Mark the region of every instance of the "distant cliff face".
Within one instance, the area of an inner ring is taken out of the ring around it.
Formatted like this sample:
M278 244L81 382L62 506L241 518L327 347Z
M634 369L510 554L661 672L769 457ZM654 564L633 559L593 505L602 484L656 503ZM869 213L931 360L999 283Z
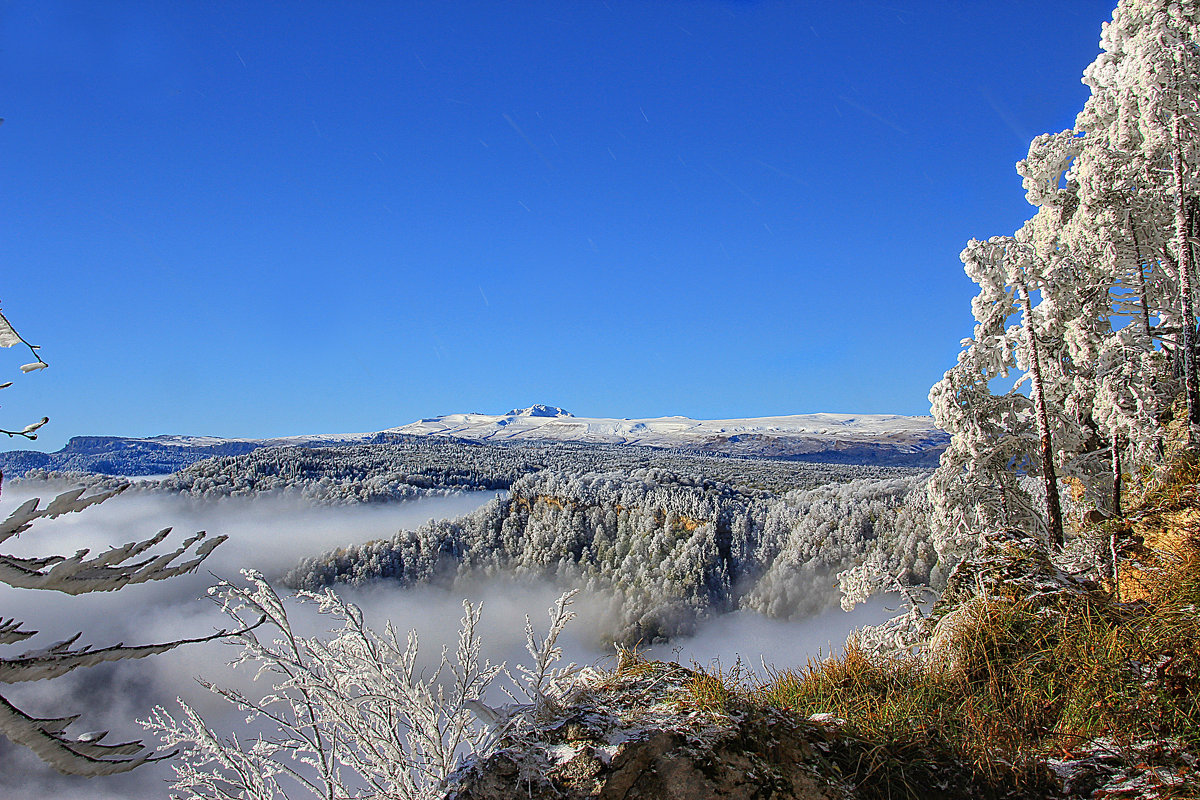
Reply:
M42 453L31 451L13 451L0 454L0 468L6 476L19 476L36 469L132 476L169 474L207 458L222 455L241 455L262 446L253 442L232 440L200 445L167 444L153 439L142 439L108 436L75 436L59 451L52 453Z

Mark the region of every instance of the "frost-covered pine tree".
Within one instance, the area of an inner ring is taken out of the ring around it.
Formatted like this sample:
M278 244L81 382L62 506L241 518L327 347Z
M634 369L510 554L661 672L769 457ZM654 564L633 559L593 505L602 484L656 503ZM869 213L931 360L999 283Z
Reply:
M1059 546L1063 545L1063 528L1061 507L1057 484L1057 474L1054 462L1055 452L1047 408L1045 378L1042 368L1042 361L1031 301L1031 284L1036 277L1038 260L1029 248L1021 248L1018 242L1010 241L1003 246L1002 262L1007 272L1007 283L1016 289L1016 298L1021 309L1024 363L1017 362L1025 369L1031 385L1030 391L1039 441L1038 453L1046 500L1047 531L1051 544ZM1018 358L1022 352L1018 348Z
M1146 293L1147 306L1157 304L1160 310L1160 327L1182 367L1191 427L1200 425L1200 390L1195 359L1194 260L1188 240L1191 214L1188 207L1197 195L1195 171L1200 153L1198 106L1200 90L1200 7L1195 0L1126 0L1118 5L1111 22L1104 26L1101 41L1102 53L1085 72L1084 81L1093 91L1076 123L1088 145L1076 169L1090 199L1106 195L1126 198L1118 216L1125 216L1138 261L1159 278L1158 285L1175 297Z
M997 237L987 242L971 240L960 256L968 275L981 287L971 306L976 322L972 338L965 339L957 363L930 392L932 412L939 426L951 434L951 442L929 484L935 544L942 559L953 561L972 544L978 530L1008 525L1045 527L1045 521L1019 479L1023 471L1036 470L1033 445L1036 439L1032 401L1013 385L1009 391L996 396L992 384L1020 371L1017 356L1023 338L1020 325L1009 324L1021 310L1018 294L1005 265L1008 246L1018 246L1014 239Z
M984 243L972 242L963 256L968 273L981 287L972 307L977 325L957 364L931 392L934 416L953 439L929 488L940 553L948 554L984 529L1000 524L1026 526L1029 520L1013 510L1045 505L1037 522L1057 541L1052 471L1080 482L1084 502L1111 513L1119 509L1123 463L1151 463L1163 445L1162 419L1181 390L1187 398L1193 436L1200 419L1200 386L1196 374L1196 321L1192 297L1195 280L1196 170L1200 163L1200 4L1195 0L1122 0L1102 32L1101 53L1083 77L1092 91L1072 130L1037 137L1018 169L1035 215L1012 237L1004 237L1003 254L1022 252L1022 259L997 258ZM993 395L991 382L1015 370L1032 384L1027 401L1012 393ZM1046 477L1042 498L1028 498L1012 488L1023 475ZM1018 335L1003 322L1020 312L1026 321Z
M172 551L154 554L150 551L171 533L168 527L148 539L128 543L91 557L86 549L69 556L20 557L0 553L0 581L15 589L56 591L72 595L119 590L127 585L169 578L194 570L225 537L206 539L203 531L187 539ZM59 772L85 776L108 775L127 771L160 757L137 741L104 743L105 731L76 734L66 732L79 715L41 718L25 713L0 694L0 735L27 747ZM169 650L187 642L207 641L225 634L139 646L116 645L94 649L89 645L76 645L79 633L61 642L11 655L0 655L0 684L53 679L76 669L119 660L140 658ZM123 487L86 496L83 489L70 489L44 505L37 497L25 502L0 523L0 544L26 533L38 521L76 512L107 500L127 488ZM26 346L36 359L20 368L26 373L46 367L37 350L18 334L4 316L0 314L0 347ZM0 617L0 645L12 645L34 637L38 631L26 629L22 621ZM7 435L36 439L36 430L49 421L45 418L18 431L3 430Z

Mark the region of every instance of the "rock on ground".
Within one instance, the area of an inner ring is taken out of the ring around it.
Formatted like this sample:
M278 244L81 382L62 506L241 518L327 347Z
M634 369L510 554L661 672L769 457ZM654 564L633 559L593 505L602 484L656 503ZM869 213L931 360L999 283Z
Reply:
M678 701L693 673L677 664L643 663L602 676L586 691L535 728L507 736L502 748L484 760L469 766L449 796L455 800L496 800L518 798L533 800L640 800L752 799L759 800L834 800L848 796L844 789L821 777L831 772L820 751L827 735L824 726L769 712L728 715L701 711Z

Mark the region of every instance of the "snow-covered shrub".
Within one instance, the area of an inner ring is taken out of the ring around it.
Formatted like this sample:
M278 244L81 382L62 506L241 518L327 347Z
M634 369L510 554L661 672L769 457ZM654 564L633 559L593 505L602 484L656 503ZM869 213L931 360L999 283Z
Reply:
M417 666L418 640L414 630L403 640L389 624L381 635L366 625L361 610L328 590L304 596L341 625L332 638L302 637L294 630L284 602L261 575L247 571L245 587L224 581L211 590L229 616L243 625L241 655L235 660L271 677L272 690L261 698L205 682L204 686L248 713L247 721L266 729L243 737L221 737L183 700L179 718L159 706L144 724L168 746L181 749L172 788L186 798L264 800L313 796L324 798L367 796L381 800L413 800L440 797L446 782L466 757L487 755L501 736L550 714L571 685L576 665L558 666L562 653L556 639L574 615L569 609L574 593L563 594L550 611L550 630L540 642L526 618L527 647L533 665L517 667L516 675L503 665L480 660L481 642L478 632L481 607L465 602L457 648L452 659L444 647L437 668L427 673ZM482 702L484 693L497 677L505 677L514 704L495 709ZM262 618L278 638L265 642L248 624Z

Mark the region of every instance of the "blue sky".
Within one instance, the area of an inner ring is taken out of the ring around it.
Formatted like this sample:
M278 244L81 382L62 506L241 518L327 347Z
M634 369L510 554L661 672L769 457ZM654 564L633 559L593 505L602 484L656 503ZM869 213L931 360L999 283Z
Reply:
M715 0L341 3L0 2L0 233L2 309L25 337L41 345L50 370L20 377L21 353L0 352L15 385L0 394L3 428L51 416L38 447L54 450L72 435L188 433L239 436L378 430L427 416L549 403L585 416L718 418L816 412L927 414L927 389L954 361L960 339L970 334L972 288L956 257L968 238L1010 233L1031 213L1013 168L1035 134L1069 128L1088 91L1079 82L1113 2L719 2Z

